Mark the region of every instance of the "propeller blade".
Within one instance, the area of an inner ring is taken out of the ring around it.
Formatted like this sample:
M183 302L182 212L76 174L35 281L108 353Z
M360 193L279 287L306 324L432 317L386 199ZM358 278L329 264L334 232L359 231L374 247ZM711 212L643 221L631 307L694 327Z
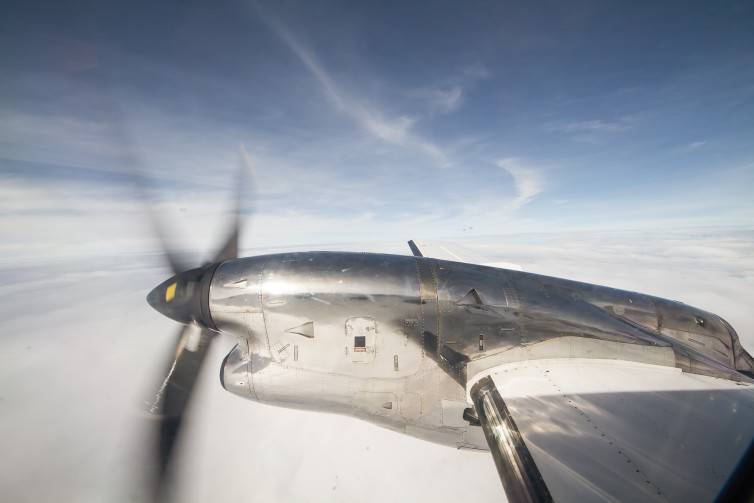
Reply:
M253 168L245 149L241 145L240 154L241 159L236 187L235 209L230 232L210 263L198 268L189 269L176 251L174 238L154 212L144 185L141 189L153 226L163 246L166 257L175 275L153 289L147 297L149 304L163 315L184 324L179 333L174 354L165 373L165 377L148 412L157 420L155 451L157 470L152 489L153 501L162 501L168 496L166 490L170 467L186 409L191 398L198 375L206 358L211 342L217 336L206 303L210 282L218 263L238 257L239 237L246 215L250 210L249 184L252 190L256 187Z
M157 436L156 451L157 471L154 489L155 501L159 501L164 494L165 485L174 450L186 408L191 399L197 378L212 341L217 334L210 330L194 324L183 326L180 330L174 354L167 369L165 378L149 408L149 412L157 421L156 429Z
M238 257L238 248L239 232L241 224L241 218L237 216L235 227L231 229L231 231L224 245L220 249L214 257L213 262L219 262L233 259Z
M250 158L243 145L240 145L240 168L238 172L238 176L234 220L228 236L223 246L219 249L212 262L218 262L232 259L238 257L239 235L245 221L245 214L252 212L253 196L256 191L256 184L254 168Z
M178 252L177 240L174 232L170 232L157 216L152 208L152 204L147 201L147 205L150 220L155 234L159 240L165 258L173 273L177 274L191 268L189 258Z
M158 203L155 191L151 186L150 178L143 169L142 170L134 160L135 166L132 168L136 174L136 189L138 197L142 200L153 232L159 242L165 258L173 273L177 274L191 268L196 262L195 258L186 253L179 252L181 245L186 246L187 240L178 231L174 225L169 225L158 214L156 210Z

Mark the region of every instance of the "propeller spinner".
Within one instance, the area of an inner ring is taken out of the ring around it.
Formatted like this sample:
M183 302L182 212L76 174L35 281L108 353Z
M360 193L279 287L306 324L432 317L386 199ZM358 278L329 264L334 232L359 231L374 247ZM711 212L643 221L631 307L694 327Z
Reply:
M187 324L196 323L203 327L216 330L209 314L208 303L208 293L212 276L220 261L206 266L190 270L177 274L156 287L147 296L148 303L156 310L165 316L180 323Z

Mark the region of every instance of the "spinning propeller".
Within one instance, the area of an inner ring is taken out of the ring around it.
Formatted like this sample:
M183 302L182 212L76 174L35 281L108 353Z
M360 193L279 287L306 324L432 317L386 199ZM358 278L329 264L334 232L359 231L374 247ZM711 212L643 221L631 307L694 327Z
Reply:
M245 182L253 173L251 163L245 149L241 147L241 158L233 223L224 242L210 262L196 268L187 268L174 246L175 241L152 212L151 217L165 254L174 275L151 291L146 298L148 302L156 311L184 325L178 331L174 353L166 370L164 378L148 411L151 416L156 419L156 441L153 454L157 470L151 495L156 502L166 498L166 484L174 450L180 431L187 405L191 399L198 375L205 360L212 342L217 334L217 330L209 314L208 295L211 279L215 270L221 262L237 258L239 235L244 219L243 201Z

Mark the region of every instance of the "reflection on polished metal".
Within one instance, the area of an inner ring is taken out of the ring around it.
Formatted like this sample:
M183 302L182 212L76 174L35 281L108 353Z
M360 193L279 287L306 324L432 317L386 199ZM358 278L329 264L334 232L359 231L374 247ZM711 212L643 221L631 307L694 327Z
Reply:
M553 501L549 491L517 427L495 385L491 377L484 377L473 386L470 392L475 408L479 413L483 428L508 499L512 502L544 503Z
M492 450L505 487L523 501L546 501L552 499L496 387L485 377L498 367L529 361L623 361L747 384L754 383L754 359L744 350L734 329L718 316L688 305L637 293L523 272L423 257L417 245L412 244L413 256L336 252L285 253L214 262L194 274L194 289L183 290L179 275L159 286L149 300L168 316L234 335L238 343L221 365L221 383L226 390L246 398L274 405L350 415L416 437L459 448ZM168 305L163 294L178 280L174 301L186 299L185 309ZM553 494L561 488L550 484Z
M452 446L488 449L477 427L461 420L464 407L458 409L458 419L451 422L440 404L445 400L465 402L467 377L507 360L531 358L545 342L548 357L586 357L621 350L608 357L673 366L694 373L750 383L754 360L740 345L736 333L716 315L683 304L636 293L522 272L419 257L359 253L309 252L250 257L221 263L213 275L208 300L212 324L242 341L224 368L226 388L248 398L276 405L352 415L403 432ZM386 410L380 405L393 400L402 405ZM601 352L595 351L588 341L600 344Z

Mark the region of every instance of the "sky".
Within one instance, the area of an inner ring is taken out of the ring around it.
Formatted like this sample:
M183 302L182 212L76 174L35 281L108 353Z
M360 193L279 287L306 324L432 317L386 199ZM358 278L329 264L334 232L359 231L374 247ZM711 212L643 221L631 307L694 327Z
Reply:
M0 24L0 202L0 255L6 260L158 249L137 187L148 187L154 211L184 231L186 249L208 249L232 206L241 143L254 161L257 191L244 196L256 213L244 246L300 245L375 239L395 240L553 231L738 226L754 225L754 43L754 9L750 2L655 2L645 5L592 2L478 2L471 6L455 2L216 2L28 2L4 2Z
M255 167L242 193L249 214L241 246L249 254L288 249L347 249L409 254L406 239L452 239L500 261L517 262L526 270L622 288L680 300L719 314L737 329L746 348L754 350L754 325L749 302L754 291L754 15L752 2L481 2L140 2L90 1L50 2L28 0L0 5L0 309L0 441L12 455L0 460L0 485L8 500L139 501L139 487L132 477L144 439L138 414L171 345L175 325L145 305L146 292L169 276L149 215L155 215L178 237L175 246L207 257L223 238L236 196L241 144ZM433 445L350 419L267 407L234 397L219 387L214 368L203 375L184 456L182 501L237 500L256 494L260 500L407 501L426 496L449 501L467 497L471 479L477 501L499 501L500 485L490 458ZM234 343L229 339L214 348L207 365L216 367Z

